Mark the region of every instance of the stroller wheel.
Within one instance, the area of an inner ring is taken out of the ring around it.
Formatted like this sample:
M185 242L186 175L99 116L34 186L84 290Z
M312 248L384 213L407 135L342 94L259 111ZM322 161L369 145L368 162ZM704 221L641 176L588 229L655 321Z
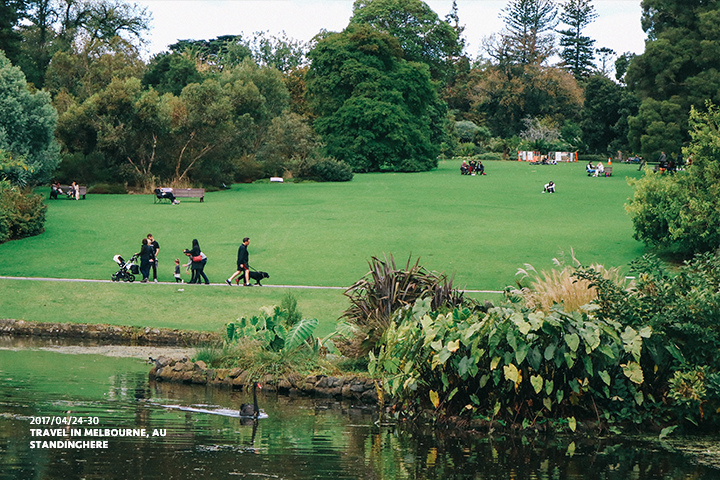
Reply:
M113 282L118 282L119 280L116 274L113 274L112 277L111 276Z
M128 274L127 277L127 281L130 282L134 282L135 278L136 277L132 274Z

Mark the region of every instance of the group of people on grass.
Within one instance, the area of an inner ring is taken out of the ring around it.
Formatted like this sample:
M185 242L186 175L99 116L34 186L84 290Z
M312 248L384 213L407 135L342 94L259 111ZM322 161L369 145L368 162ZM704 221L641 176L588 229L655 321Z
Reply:
M57 199L59 195L67 195L68 198L80 199L80 190L78 185L74 180L68 187L64 192L62 187L57 180L53 180L51 184L51 188L50 199Z
M596 177L600 176L604 176L605 170L605 168L601 162L600 162L595 166L593 166L592 161L591 162L590 160L586 166L586 171L588 175L588 176L592 176Z
M141 283L149 283L152 270L153 282L158 283L157 275L159 244L150 233L141 240L141 251L137 254L140 261L139 269L142 276ZM204 268L207 263L207 256L202 251L197 239L193 239L191 248L182 251L188 258L188 262L182 265L186 268L186 273L191 273L190 284L210 283L208 278L204 272ZM232 285L232 280L237 278L237 285L242 278L245 286L250 286L250 274L248 246L251 239L245 236L238 250L237 263L237 271L225 281L228 285ZM180 258L176 258L174 262L174 276L176 283L182 283Z
M461 175L485 175L485 168L481 161L473 159L468 162L464 159L460 167Z

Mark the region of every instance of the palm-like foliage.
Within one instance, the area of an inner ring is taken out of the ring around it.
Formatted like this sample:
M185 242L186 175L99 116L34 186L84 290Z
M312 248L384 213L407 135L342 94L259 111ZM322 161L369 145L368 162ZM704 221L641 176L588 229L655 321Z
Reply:
M346 290L345 295L350 299L351 305L342 316L350 323L357 326L362 333L359 337L359 353L363 354L375 349L392 319L394 312L407 306L414 304L417 299L430 298L433 310L461 305L464 301L463 293L452 288L452 279L442 274L426 271L419 263L419 259L412 263L410 257L403 268L397 268L393 257L390 255L381 260L374 256L369 262L370 270L366 275Z

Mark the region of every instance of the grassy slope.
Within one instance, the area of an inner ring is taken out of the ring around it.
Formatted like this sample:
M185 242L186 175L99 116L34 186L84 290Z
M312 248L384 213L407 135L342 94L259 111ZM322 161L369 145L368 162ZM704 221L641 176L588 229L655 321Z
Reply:
M587 178L583 163L552 166L534 166L512 162L490 162L487 166L488 175L481 177L459 176L458 162L443 162L437 171L415 174L358 174L352 182L333 184L267 184L235 185L231 191L208 193L205 203L185 199L179 206L153 204L151 195L91 196L85 201L60 200L51 202L44 235L0 245L0 275L17 276L108 279L116 267L111 257L117 253L130 257L146 233L153 233L161 246L160 280L172 281L172 261L197 238L209 259L206 271L212 282L222 282L234 269L237 247L242 237L251 236L250 265L270 273L269 285L349 286L365 273L369 256L392 253L400 264L411 254L429 269L454 273L456 285L472 289L500 289L513 281L515 271L526 262L541 268L550 268L552 259L573 248L581 262L621 266L642 253L642 245L632 239L632 224L622 208L631 193L624 176L637 176L636 167L614 164L614 178ZM173 286L151 286L20 282L0 280L1 316L34 320L64 319L80 309L85 317L101 317L104 322L206 329L212 330L241 314L253 314L260 305L278 304L286 289L253 289L238 291L216 287L197 287L180 292ZM325 332L345 306L341 291L294 291L306 316L318 316ZM542 187L549 179L557 183L557 195L541 194Z

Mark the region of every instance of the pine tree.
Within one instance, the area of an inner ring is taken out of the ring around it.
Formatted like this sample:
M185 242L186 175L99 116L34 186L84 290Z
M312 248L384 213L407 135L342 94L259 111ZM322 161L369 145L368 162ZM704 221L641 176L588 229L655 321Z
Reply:
M502 35L507 42L500 42L507 47L506 55L512 63L540 65L552 54L554 43L553 31L557 24L557 10L553 0L513 0L503 11L502 18L505 22L506 31Z
M594 55L593 45L596 41L582 34L583 30L598 16L590 0L569 0L561 6L560 21L569 28L557 31L561 37L559 43L562 49L560 55L566 66L578 80L588 77L592 70Z

